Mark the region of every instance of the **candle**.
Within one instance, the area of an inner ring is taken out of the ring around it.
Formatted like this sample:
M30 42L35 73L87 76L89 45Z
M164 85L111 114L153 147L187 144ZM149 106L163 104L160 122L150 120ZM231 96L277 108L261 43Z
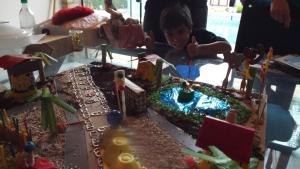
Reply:
M32 141L32 132L30 128L28 131L28 140L31 141Z
M24 149L24 147L27 141L26 133L24 129L25 128L20 128L19 140L19 144L18 148L19 146L19 151L23 151Z
M1 163L0 163L2 167L0 168L7 168L5 154L4 146L2 145L0 145L0 154L1 156L0 157Z
M8 143L9 146L9 150L12 156L15 157L15 153L14 148L11 142Z
M24 146L27 142L27 134L24 128L21 128L22 138L22 142L23 140Z
M4 128L6 127L3 115L3 113L4 112L0 111L1 121L2 119L2 124Z
M7 112L4 108L3 111L3 118L7 127L10 128L10 122L9 118L7 114Z
M27 122L27 118L26 117L28 116L25 116L23 121L25 129L27 134L29 135L28 127Z
M19 122L17 118L13 118L13 120L12 118L13 122L17 136L19 135Z

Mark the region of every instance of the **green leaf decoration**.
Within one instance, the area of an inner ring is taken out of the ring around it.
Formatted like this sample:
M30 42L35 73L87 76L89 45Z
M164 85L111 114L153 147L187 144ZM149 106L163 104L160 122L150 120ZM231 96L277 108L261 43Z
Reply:
M163 65L163 60L161 59L157 59L156 61L155 68L154 72L156 76L161 75L161 73Z
M45 64L50 66L51 65L51 61L53 61L57 62L57 59L56 59L45 53L42 52L38 52L34 54L36 57L40 57L44 63Z
M45 131L48 127L48 122L47 124L48 120L47 115L48 114L47 103L46 98L42 98L41 101L41 119L42 127Z
M49 126L49 128L51 133L55 133L57 128L56 127L56 119L54 111L53 104L50 99L51 98L46 98L46 102L48 111L47 118L48 121L47 122Z
M45 87L40 90L35 94L27 98L27 101L32 101L38 98L42 99L41 100L41 124L43 129L46 130L49 128L51 133L56 133L57 129L57 122L54 110L54 106L53 103L54 103L67 111L71 112L73 113L77 111L74 107L68 104L63 100L57 96L53 95L50 91L48 87Z
M42 90L38 89L33 95L25 97L25 101L27 102L31 102L41 97L42 93Z
M107 52L110 59L112 60L113 59L112 55L112 51L111 46L108 46L107 48Z
M52 94L50 98L52 102L66 110L70 112L75 113L77 110L72 106L66 103L65 101L58 97L53 95Z
M46 88L42 88L42 97L47 98L45 97L50 97L51 95L49 88L45 87Z
M258 167L259 159L257 158L252 157L251 159L250 157L249 167L247 168L252 169L256 169Z
M194 157L209 161L209 162L216 163L216 158L205 154L199 153L197 153L189 149L183 148L182 151L182 153L190 155Z
M227 156L220 150L217 147L213 146L209 146L208 149L212 152L213 156L211 156L201 153L197 153L191 150L187 149L183 149L182 151L183 153L191 155L195 157L200 158L204 160L206 160L215 164L215 166L219 169L243 169L238 164Z

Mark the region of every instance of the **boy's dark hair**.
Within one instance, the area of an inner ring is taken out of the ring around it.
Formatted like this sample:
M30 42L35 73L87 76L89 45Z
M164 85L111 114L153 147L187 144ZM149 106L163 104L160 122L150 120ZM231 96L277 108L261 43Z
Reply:
M171 30L178 27L182 25L186 26L190 29L192 29L193 24L190 11L186 5L182 5L178 3L174 5L163 10L160 16L160 29L163 31L167 30Z

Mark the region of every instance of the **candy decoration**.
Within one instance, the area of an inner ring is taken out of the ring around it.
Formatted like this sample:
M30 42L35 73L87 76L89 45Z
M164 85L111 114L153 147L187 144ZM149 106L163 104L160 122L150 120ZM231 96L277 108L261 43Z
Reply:
M123 119L123 116L122 112L121 112L117 110L113 110L107 114L107 121L110 125L114 127L115 126L116 126L120 125Z
M28 152L32 152L36 147L36 144L34 142L30 141L28 141L24 148L25 152L30 153Z

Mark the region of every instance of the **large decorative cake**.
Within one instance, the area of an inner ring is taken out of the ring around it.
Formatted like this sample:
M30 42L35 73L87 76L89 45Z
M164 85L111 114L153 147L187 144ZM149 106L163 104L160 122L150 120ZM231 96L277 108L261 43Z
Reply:
M169 121L194 137L199 139L199 131L206 117L213 117L225 121L224 124L235 127L230 128L239 132L244 132L244 130L250 134L247 142L253 143L248 152L250 153L248 157L255 157L263 160L264 144L264 138L265 124L263 121L264 118L259 116L257 112L257 104L249 102L249 100L240 100L234 97L234 94L238 91L234 90L228 92L229 90L225 91L218 87L215 87L207 84L192 82L190 87L192 92L188 92L182 83L182 80L171 80L171 82L163 86L158 90L151 93L148 99L150 103L150 107ZM210 140L216 140L217 136L213 134L206 134L206 137L214 137ZM221 128L227 128L225 126L218 129L211 130L211 132L220 132ZM228 139L222 137L220 142L226 143ZM235 131L223 131L222 133L226 132L230 135L229 133L235 133ZM245 163L251 158L246 158ZM210 133L210 131L205 131L206 133ZM209 129L208 125L205 130ZM232 136L236 138L240 136Z
M260 120L262 116L256 112L257 105L252 102L247 103L246 100L239 100L232 95L237 91L231 90L227 90L206 84L183 80L176 78L171 78L165 81L157 77L162 74L152 72L154 77L149 79L152 85L149 90L143 90L131 84L130 92L128 86L118 88L119 92L114 92L116 87L113 78L114 72L121 69L125 70L127 76L134 71L132 70L109 65L104 66L97 63L92 65L76 68L58 75L55 78L58 83L58 92L63 98L76 107L78 111L72 115L63 111L60 118L64 120L68 127L65 134L60 136L64 137L63 141L55 139L61 143L50 142L61 148L57 156L52 156L45 154L41 154L45 151L38 152L38 155L43 155L53 162L58 158L63 159L57 167L89 168L93 166L106 169L105 163L113 166L109 158L104 159L101 144L101 139L109 125L106 121L107 113L118 107L116 100L119 94L123 95L120 100L131 104L144 110L146 103L144 103L145 91L147 91L147 97L150 107L175 125L182 129L187 133L191 134L194 138L198 138L199 128L205 121L206 117L210 116L222 120L227 120L232 127L235 121L242 126L253 128L249 132L255 133L257 137L254 138L253 152L254 156L259 157L264 150L263 139L264 141L264 124ZM149 169L164 168L172 168L176 169L184 168L183 157L181 150L184 146L157 125L146 116L141 116L142 112L138 111L139 116L134 118L126 117L126 123L122 126L134 134L128 136L132 144L130 146L136 151L132 152L126 152L118 162L130 161L132 158L131 153L137 156L141 165ZM51 137L44 136L39 132L32 131L32 135L33 141L44 143ZM30 124L35 121L31 119L27 126L40 129L39 123ZM21 111L16 111L16 115L19 119L23 119L26 114ZM135 84L138 76L131 76L127 78ZM151 66L150 72L152 71L159 72L159 66ZM40 108L34 108L38 115L40 111ZM118 138L117 142L122 144L122 139ZM38 145L37 150L45 150ZM126 99L123 99L124 94L121 92L125 92ZM135 100L139 100L140 104L132 104L138 102ZM127 115L132 115L128 110ZM8 153L8 147L4 150ZM140 83L148 78L139 81ZM205 133L210 133L207 129ZM20 114L24 114L23 118ZM52 149L50 146L48 150Z
M206 115L207 115L221 119L225 119L228 114L231 110L237 110L237 116L236 120L238 124L243 124L247 123L252 113L252 110L248 108L239 101L235 99L231 96L223 93L215 87L207 84L203 84L197 83L191 86L193 92L192 96L186 92L182 93L183 89L180 82L173 82L164 86L159 90L154 92L149 96L149 100L152 108L156 110L172 122L176 123L176 125L180 125L185 131L191 135L196 138L198 132L198 128L201 123Z

